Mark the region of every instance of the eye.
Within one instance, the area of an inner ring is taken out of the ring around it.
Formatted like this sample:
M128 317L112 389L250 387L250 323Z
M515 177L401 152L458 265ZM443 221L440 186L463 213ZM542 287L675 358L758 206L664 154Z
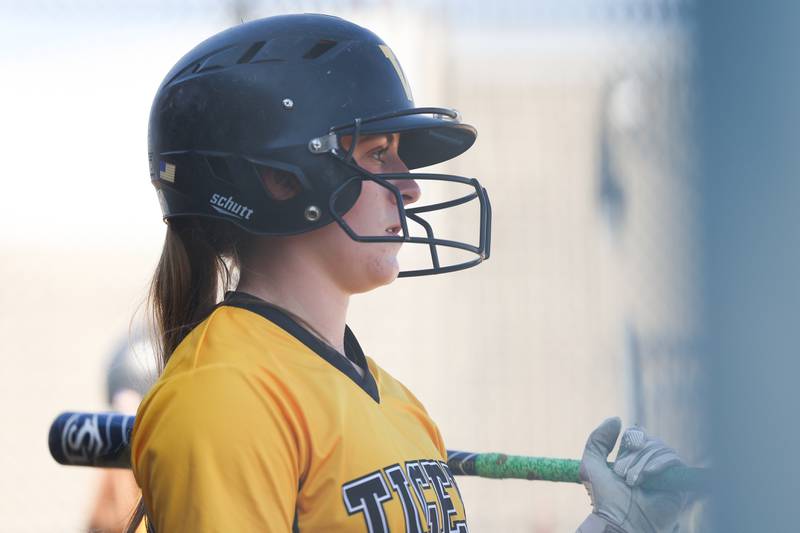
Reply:
M384 146L377 149L373 150L370 154L371 157L376 160L382 162L384 162L384 158L383 160L384 155L388 152L389 148L388 146Z

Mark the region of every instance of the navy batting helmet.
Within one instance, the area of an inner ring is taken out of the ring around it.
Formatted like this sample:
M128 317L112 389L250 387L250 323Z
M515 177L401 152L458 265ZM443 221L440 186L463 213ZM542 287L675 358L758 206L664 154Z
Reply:
M176 64L159 87L150 113L149 146L151 180L157 190L165 220L183 215L227 219L251 233L270 235L288 235L309 231L335 221L356 241L417 243L428 247L429 265L424 268L401 272L400 276L431 274L463 269L477 264L489 256L491 211L486 191L476 179L436 174L372 174L357 166L351 158L360 134L400 133L399 155L409 169L424 167L459 156L475 142L476 130L451 109L415 107L409 84L393 52L378 36L363 28L336 17L308 14L271 17L238 25L211 37L193 49ZM372 180L391 191L397 200L402 230L399 235L365 236L356 234L341 217L356 203L363 180ZM475 201L478 205L477 239L471 243L439 238L422 215ZM399 189L388 180L416 178L464 185L467 194L422 207L404 207ZM266 167L294 175L300 190L290 198L274 198L260 180ZM444 265L440 260L439 247L453 248L472 255L466 260ZM353 137L348 150L342 149L342 136ZM416 237L409 229L409 221L421 230Z

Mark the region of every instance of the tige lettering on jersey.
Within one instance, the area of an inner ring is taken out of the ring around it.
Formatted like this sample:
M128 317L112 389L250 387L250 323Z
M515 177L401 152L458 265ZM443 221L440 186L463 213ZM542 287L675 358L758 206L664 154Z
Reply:
M403 466L395 464L345 483L342 487L343 502L348 515L361 518L368 533L388 533L386 510L389 505L401 505L405 519L405 533L468 533L464 514L459 518L458 509L463 509L460 493L450 470L445 462L434 460L406 461Z

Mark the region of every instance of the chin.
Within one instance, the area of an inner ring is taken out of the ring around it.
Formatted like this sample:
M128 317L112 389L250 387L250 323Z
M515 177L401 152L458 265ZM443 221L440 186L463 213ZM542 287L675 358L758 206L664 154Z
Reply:
M396 258L392 258L390 264L386 269L384 281L381 285L386 285L393 282L397 279L400 270L398 262Z
M391 283L399 276L399 267L398 254L400 250L400 245L393 243L357 243L344 236L345 242L324 258L327 270L335 277L340 287L350 294L364 293Z
M378 259L370 265L369 277L373 280L375 287L386 285L391 283L397 279L399 272L399 265L396 257L392 256Z
M399 272L399 265L396 256L388 256L374 257L365 262L366 270L362 278L364 282L355 292L360 293L366 292L391 283L397 279Z

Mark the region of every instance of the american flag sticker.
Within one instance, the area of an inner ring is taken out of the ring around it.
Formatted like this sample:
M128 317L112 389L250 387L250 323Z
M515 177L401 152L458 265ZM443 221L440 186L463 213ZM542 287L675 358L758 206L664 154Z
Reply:
M159 166L159 177L163 180L173 183L175 182L175 173L176 169L175 165L166 162L162 160Z

